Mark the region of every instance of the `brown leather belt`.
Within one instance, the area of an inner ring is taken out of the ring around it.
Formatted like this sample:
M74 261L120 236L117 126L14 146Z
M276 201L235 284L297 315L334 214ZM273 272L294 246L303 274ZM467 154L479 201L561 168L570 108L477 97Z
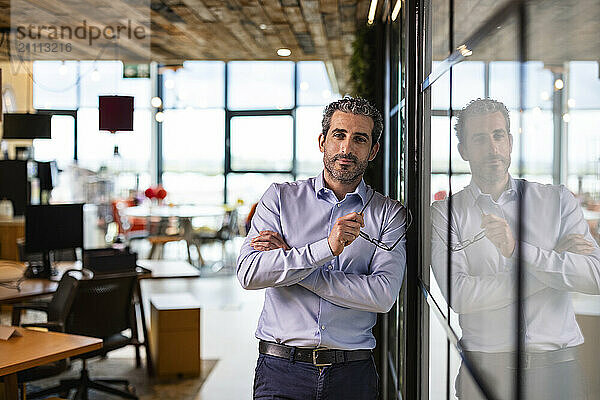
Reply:
M301 362L307 362L319 367L324 366L328 366L333 364L353 361L366 360L372 357L372 350L341 350L321 348L313 348L315 349L294 347L260 340L258 353Z

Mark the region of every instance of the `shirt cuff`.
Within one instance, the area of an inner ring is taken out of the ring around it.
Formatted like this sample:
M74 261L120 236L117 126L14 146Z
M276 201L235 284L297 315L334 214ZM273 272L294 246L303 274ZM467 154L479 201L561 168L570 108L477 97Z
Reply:
M309 245L310 253L313 259L312 265L316 267L320 266L332 260L334 256L329 246L328 241L328 237L320 240Z
M521 252L520 255L521 259L524 265L530 264L535 264L533 261L537 258L538 248L526 242L520 241L520 248ZM519 242L516 242L515 248L511 257L505 259L508 261L514 264L512 265L517 265L518 260L517 259L517 255L519 252Z

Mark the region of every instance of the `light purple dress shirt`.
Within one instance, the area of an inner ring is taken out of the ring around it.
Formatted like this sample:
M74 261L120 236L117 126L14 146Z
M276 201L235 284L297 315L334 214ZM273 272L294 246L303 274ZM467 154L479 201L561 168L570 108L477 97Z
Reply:
M266 289L264 307L259 319L256 337L263 340L301 347L323 347L335 349L371 349L375 347L375 339L371 331L376 321L376 313L388 312L397 298L405 270L405 246L404 239L391 251L386 251L359 237L338 256L333 256L327 240L331 230L337 219L352 212L359 212L374 191L363 182L340 202L331 190L325 187L322 173L317 177L289 183L272 184L258 203L249 232L242 246L237 263L237 276L244 289ZM405 230L405 208L398 202L376 192L364 212L365 227L360 229L371 237L392 245ZM292 250L255 251L250 245L250 240L265 229L280 233Z

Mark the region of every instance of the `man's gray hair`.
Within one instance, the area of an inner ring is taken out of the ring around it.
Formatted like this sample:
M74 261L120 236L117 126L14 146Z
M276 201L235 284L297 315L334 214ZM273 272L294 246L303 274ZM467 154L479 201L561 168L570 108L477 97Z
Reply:
M383 128L383 121L381 113L366 99L359 97L355 97L345 96L345 97L326 106L323 113L322 126L322 132L325 137L331 126L331 119L335 111L340 111L357 115L363 115L372 119L374 124L371 134L372 142L372 147L379 141Z
M496 100L488 98L478 98L471 101L458 113L457 121L454 127L460 144L464 138L464 130L467 119L472 116L484 115L497 112L501 112L505 119L507 133L510 134L510 119L508 110L504 104Z

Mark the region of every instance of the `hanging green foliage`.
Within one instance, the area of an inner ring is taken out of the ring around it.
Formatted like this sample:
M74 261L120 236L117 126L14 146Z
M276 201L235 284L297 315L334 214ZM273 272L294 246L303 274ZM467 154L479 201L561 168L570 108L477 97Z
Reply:
M374 82L376 82L375 66L376 54L376 36L374 26L363 25L357 30L355 39L352 46L353 52L350 61L350 74L352 93L353 96L359 96L367 99L375 103L375 89Z

